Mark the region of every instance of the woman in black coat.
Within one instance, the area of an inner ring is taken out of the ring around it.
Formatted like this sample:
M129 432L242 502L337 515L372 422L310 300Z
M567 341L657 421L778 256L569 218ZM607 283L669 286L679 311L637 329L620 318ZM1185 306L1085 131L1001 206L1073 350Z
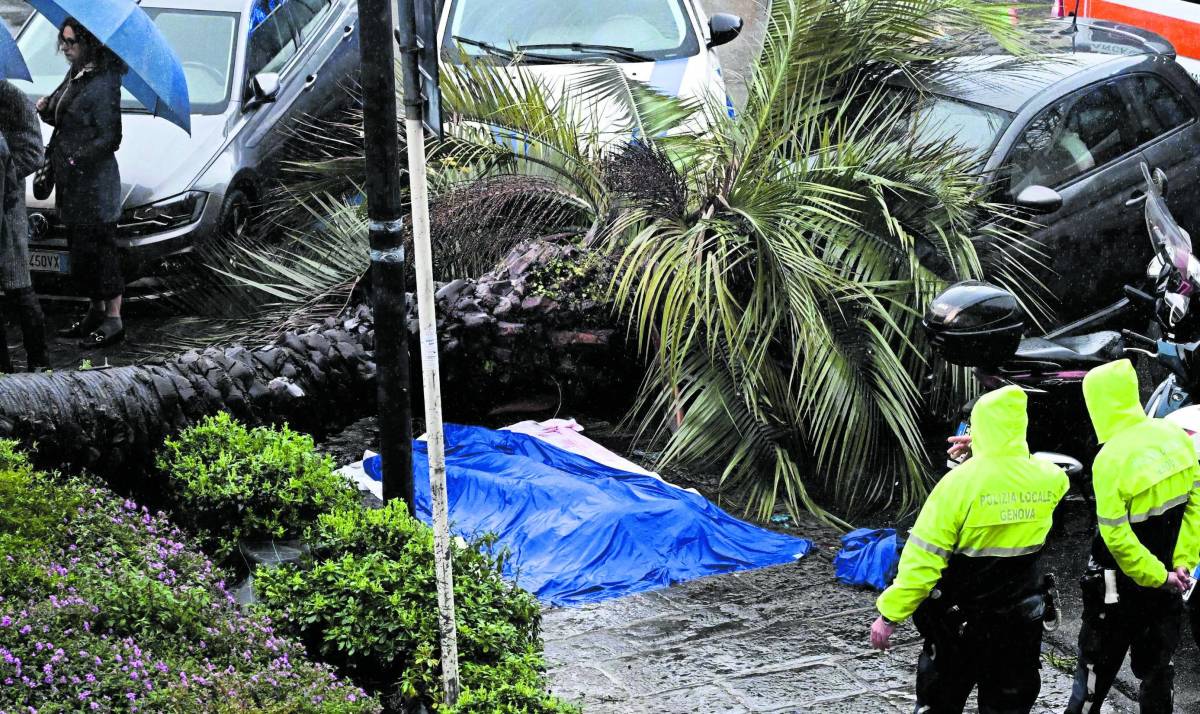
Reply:
M57 216L69 231L70 267L74 280L92 301L87 316L59 334L79 338L83 347L101 347L121 340L125 334L120 313L125 284L115 239L122 203L120 175L115 155L122 138L120 95L122 77L127 68L122 61L73 18L68 18L60 28L59 43L71 66L63 83L50 95L38 101L37 107L42 120L56 128L47 151L54 172Z

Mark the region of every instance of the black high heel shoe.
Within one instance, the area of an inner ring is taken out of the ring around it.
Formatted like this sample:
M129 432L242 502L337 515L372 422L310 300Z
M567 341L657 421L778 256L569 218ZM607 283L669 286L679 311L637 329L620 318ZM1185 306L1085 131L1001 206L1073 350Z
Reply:
M125 330L123 327L110 334L100 329L95 329L80 341L80 347L86 349L98 349L113 345L123 341L125 334Z
M61 337L68 338L83 338L90 335L104 321L104 314L89 312L86 316L75 322L68 328L56 330L56 334Z

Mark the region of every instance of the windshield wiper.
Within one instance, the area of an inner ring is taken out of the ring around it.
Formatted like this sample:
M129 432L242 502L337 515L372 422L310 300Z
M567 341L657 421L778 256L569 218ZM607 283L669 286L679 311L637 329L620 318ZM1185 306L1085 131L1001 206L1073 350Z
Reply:
M567 62L564 58L547 55L514 51L505 49L489 43L469 38L458 36L452 36L456 42L480 48L486 52L493 55L508 59L514 59L519 56L525 58L530 58L541 61L558 63Z
M639 62L654 62L654 58L636 51L631 47L596 44L576 43L547 43L543 44L535 44L517 45L517 50L534 49L559 49L572 50L578 52L596 52Z

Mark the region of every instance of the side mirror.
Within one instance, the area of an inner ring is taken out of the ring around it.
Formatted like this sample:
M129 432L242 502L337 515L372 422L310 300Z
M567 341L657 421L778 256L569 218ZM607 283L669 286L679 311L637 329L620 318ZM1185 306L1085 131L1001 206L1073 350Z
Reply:
M709 19L710 37L708 47L712 48L729 43L739 35L744 25L742 18L736 15L725 13L716 13Z
M1168 192L1168 179L1166 173L1160 168L1156 168L1153 173L1154 180L1159 189L1160 193L1165 197Z
M261 73L254 76L250 82L250 97L245 109L251 109L266 104L274 103L277 99L280 88L280 79L277 73Z
M1037 214L1048 214L1053 213L1061 208L1063 204L1063 198L1058 192L1045 186L1032 185L1022 189L1015 199L1015 204L1019 207Z
M1068 455L1052 452L1037 452L1032 455L1036 458L1049 462L1062 469L1070 479L1073 479L1083 472L1084 468L1083 464L1078 460Z

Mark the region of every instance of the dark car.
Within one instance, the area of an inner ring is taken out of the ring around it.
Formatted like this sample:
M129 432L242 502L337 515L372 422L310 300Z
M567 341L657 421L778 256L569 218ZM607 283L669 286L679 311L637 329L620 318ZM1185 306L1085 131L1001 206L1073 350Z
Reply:
M1200 226L1200 87L1176 61L1170 43L1147 32L1104 23L1080 23L1073 34L1067 22L1056 31L1069 39L1074 51L1054 52L1032 62L995 54L959 58L943 66L925 82L931 94L919 101L912 129L929 140L950 138L978 155L985 180L994 187L993 200L1025 208L1042 227L1032 232L1049 262L1049 269L1031 267L1056 299L1059 319L1076 317L1120 299L1124 284L1138 282L1152 256L1142 213L1144 191L1140 162L1165 171L1170 183L1169 203L1180 223L1195 237Z
M352 0L141 0L140 4L180 57L191 98L191 136L164 119L150 115L131 95L123 94L123 140L117 156L121 172L124 209L117 229L127 278L133 279L155 273L161 265L189 252L200 242L244 231L252 216L252 208L278 172L288 126L304 116L327 114L348 100L347 87L359 65L357 4ZM40 289L56 292L70 286L64 281L69 272L66 238L55 214L54 200L40 201L29 195L31 267ZM33 100L52 91L65 74L65 61L57 49L57 30L40 15L33 15L23 27L17 39L30 67L34 82L16 82Z

